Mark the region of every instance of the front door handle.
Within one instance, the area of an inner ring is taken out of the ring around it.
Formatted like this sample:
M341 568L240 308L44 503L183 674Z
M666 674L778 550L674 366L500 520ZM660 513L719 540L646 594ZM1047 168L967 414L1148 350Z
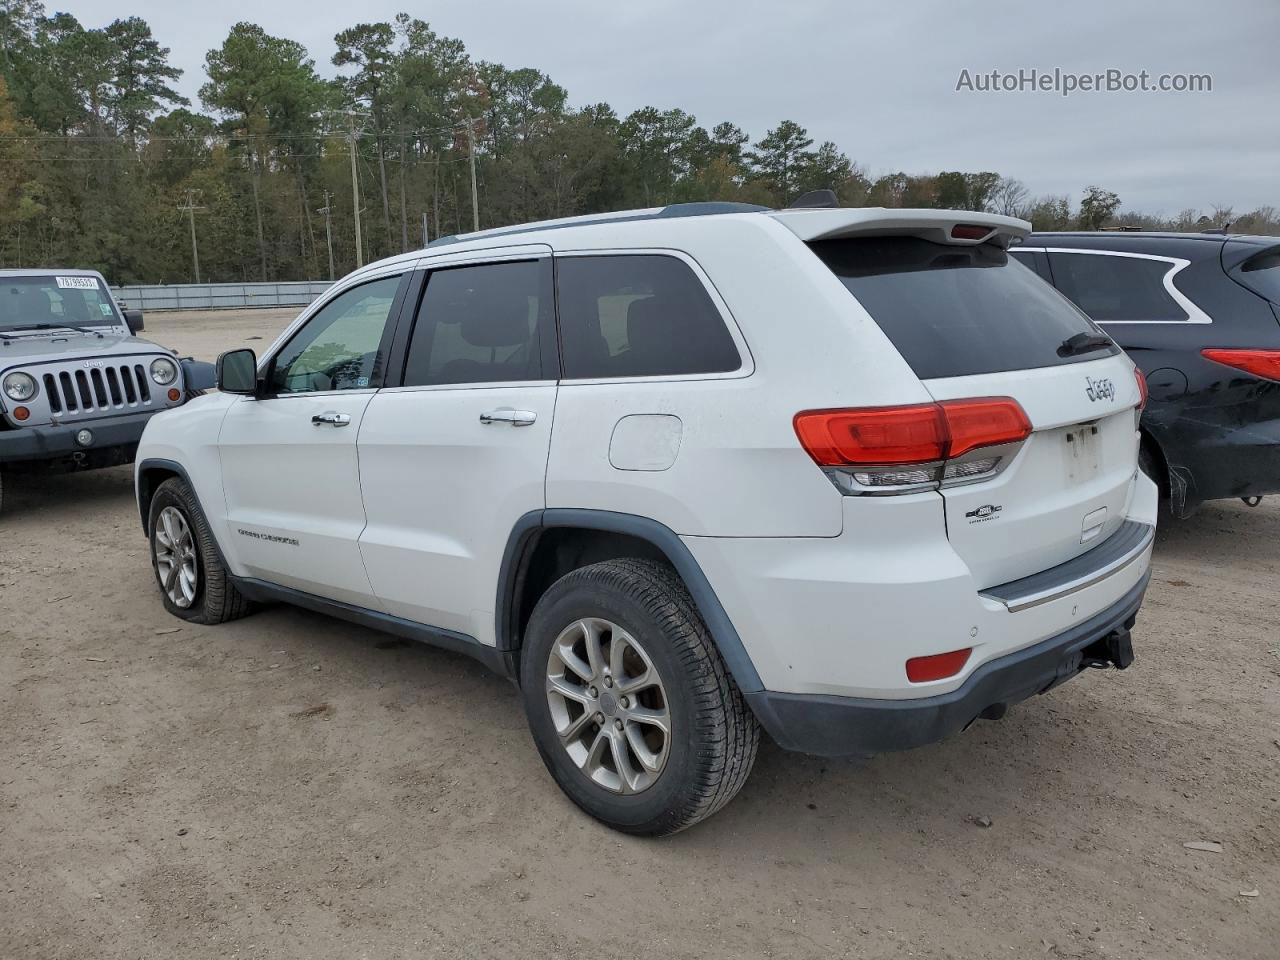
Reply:
M314 415L311 422L315 425L328 425L336 427L348 426L351 422L351 416L333 411L327 411L322 413Z
M536 412L527 410L520 410L505 407L481 413L479 419L482 424L505 423L515 426L525 426L532 425L536 420Z

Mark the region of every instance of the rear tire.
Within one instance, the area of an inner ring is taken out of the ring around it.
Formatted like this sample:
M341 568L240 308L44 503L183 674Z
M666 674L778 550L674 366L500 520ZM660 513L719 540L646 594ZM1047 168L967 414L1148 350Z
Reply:
M657 836L679 832L716 812L738 793L750 773L759 741L759 726L725 666L686 588L670 568L648 560L622 559L597 563L571 572L552 585L536 605L526 631L521 663L522 691L531 731L546 767L563 791L583 810L614 829L631 834Z
M190 486L181 478L171 478L160 485L152 498L149 511L148 530L152 563L165 609L174 616L187 621L202 624L217 624L242 617L252 611L252 604L237 591L222 563L219 552L206 519Z

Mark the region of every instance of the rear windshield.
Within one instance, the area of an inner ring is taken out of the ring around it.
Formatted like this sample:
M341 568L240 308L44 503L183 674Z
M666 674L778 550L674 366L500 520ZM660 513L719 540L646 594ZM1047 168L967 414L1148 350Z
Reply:
M1247 287L1273 303L1280 305L1280 249L1273 249L1252 257L1235 271L1235 276Z
M967 247L939 244L913 237L870 237L816 242L809 245L859 301L922 380L1050 366L1097 359L1120 351L1115 346L1062 356L1058 348L1074 335L1102 333L1096 325L1034 272L992 244Z
M82 276L41 276L37 277L0 277L0 330L44 329L49 327L78 326L100 327L117 325L119 321L109 293L97 278Z

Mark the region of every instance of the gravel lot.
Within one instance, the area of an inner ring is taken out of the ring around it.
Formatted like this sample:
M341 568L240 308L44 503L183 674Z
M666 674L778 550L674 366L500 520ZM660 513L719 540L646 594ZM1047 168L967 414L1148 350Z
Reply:
M1138 661L1130 671L1090 674L945 744L857 765L792 755L763 744L753 777L735 802L699 828L660 842L623 838L595 824L564 799L538 761L513 688L469 660L291 609L275 608L221 628L187 626L162 612L125 468L50 480L15 479L6 491L0 548L0 958L295 958L976 957L1277 958L1280 920L1280 505L1217 504L1159 533L1153 583L1135 633ZM294 311L149 315L149 336L207 360L237 344L265 348ZM1185 848L1200 840L1221 843L1221 853Z

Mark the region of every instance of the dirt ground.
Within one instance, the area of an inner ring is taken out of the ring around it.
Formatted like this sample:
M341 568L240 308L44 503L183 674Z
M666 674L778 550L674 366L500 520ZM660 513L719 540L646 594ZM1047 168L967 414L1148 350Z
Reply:
M902 957L1267 958L1280 954L1280 504L1220 503L1160 530L1151 589L1134 634L1138 660L1128 672L1094 672L941 745L856 765L787 754L765 743L746 789L703 826L659 842L620 837L579 813L557 790L535 754L514 689L469 660L284 607L215 629L182 624L164 614L148 564L127 468L8 486L0 545L0 958L587 958ZM151 337L206 359L237 344L265 348L293 311L148 316ZM1221 853L1186 849L1187 841L1218 841Z

